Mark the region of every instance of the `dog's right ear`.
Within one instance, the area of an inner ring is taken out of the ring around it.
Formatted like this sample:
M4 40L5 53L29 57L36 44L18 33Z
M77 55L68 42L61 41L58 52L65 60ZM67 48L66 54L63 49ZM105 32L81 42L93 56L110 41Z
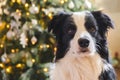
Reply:
M52 32L53 34L58 35L62 29L63 25L61 25L65 22L65 18L69 16L66 12L60 12L53 16L53 19L49 22L48 27L48 32Z

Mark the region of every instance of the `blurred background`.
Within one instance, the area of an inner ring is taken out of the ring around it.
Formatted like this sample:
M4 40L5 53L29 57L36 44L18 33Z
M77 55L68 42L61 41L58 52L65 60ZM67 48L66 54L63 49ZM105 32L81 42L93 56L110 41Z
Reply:
M47 32L47 27L49 22L52 18L54 14L61 11L65 11L70 12L88 10L101 10L105 13L109 15L113 21L115 25L115 29L110 29L107 35L108 37L108 41L110 54L112 61L112 63L116 71L117 75L120 75L120 49L119 51L120 45L120 36L119 31L120 33L120 26L119 28L120 22L120 1L118 0L67 0L0 0L0 80L49 80L49 73L51 62L53 61L54 55L57 49L56 47L55 40L53 35ZM119 76L117 80L120 80Z

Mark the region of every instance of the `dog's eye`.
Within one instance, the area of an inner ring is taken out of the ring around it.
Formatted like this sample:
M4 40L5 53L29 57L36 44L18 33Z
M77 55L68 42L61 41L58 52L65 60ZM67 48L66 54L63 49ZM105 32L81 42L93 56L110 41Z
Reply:
M75 32L75 30L74 29L70 29L66 32L69 34L74 34Z
M95 32L96 30L96 29L92 27L92 28L89 29L89 32Z

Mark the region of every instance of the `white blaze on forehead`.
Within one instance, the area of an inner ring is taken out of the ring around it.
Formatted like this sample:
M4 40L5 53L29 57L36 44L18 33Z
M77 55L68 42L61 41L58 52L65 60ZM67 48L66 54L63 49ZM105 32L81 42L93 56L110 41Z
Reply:
M87 12L74 12L72 16L73 20L75 23L77 27L77 31L75 35L80 36L81 32L86 31L84 24L85 24L85 18L86 14L85 13Z

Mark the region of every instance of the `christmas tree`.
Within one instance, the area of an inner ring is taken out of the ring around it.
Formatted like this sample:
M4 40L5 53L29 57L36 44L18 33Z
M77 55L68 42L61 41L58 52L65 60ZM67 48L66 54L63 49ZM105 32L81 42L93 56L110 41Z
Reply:
M53 15L60 11L68 11L66 12L74 11L89 10L93 9L92 5L91 4L88 0L0 0L0 80L49 80L49 70L50 62L52 62L54 55L54 54L56 51L57 50L55 46L55 40L53 35L47 32L47 26L50 20L52 19Z

